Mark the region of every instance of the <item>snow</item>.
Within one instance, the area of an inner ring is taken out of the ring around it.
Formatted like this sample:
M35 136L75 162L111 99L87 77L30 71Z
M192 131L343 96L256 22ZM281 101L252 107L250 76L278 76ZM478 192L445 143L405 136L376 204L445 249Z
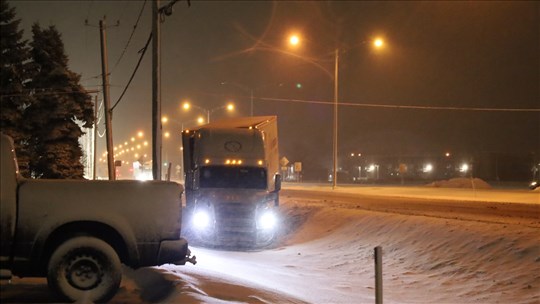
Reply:
M307 199L286 195L281 198L284 228L276 247L247 252L207 249L191 245L192 252L197 255L198 265L176 266L172 265L134 270L125 267L121 288L111 303L138 303L142 302L165 303L373 303L375 294L373 248L380 245L383 249L384 303L540 303L540 210L527 221L500 218L496 221L483 221L407 215L357 209L353 204L333 204L325 200L322 190L320 200ZM33 280L15 278L11 286L2 285L2 300L21 299L15 287L28 291L33 289L24 287L36 284ZM540 193L531 191L515 197L520 200L527 195L533 201L539 202ZM47 287L43 281L35 293ZM432 189L426 187L427 196L431 198ZM511 197L512 193L494 192Z
M447 180L437 181L428 184L427 186L437 187L454 188L468 188L485 189L489 189L492 187L488 183L478 178L455 178Z

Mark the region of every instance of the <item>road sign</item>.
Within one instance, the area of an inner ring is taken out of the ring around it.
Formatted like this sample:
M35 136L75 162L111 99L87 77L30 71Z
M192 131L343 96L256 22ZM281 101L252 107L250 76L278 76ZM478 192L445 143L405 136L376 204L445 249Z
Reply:
M287 165L289 162L289 161L286 157L282 157L280 160L280 164L282 167L287 166Z

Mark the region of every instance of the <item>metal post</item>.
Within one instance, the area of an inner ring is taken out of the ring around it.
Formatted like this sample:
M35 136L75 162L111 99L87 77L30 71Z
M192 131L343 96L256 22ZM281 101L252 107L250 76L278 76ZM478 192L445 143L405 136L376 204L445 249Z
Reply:
M207 112L207 123L210 123L210 110L206 110Z
M375 258L375 303L378 304L382 304L383 302L383 294L382 273L382 246L378 246L374 248Z
M106 134L107 157L108 167L108 174L109 180L116 180L115 172L114 157L112 134L112 111L110 110L109 89L109 83L108 62L106 42L106 34L105 29L106 27L105 18L99 22L101 45L102 69L102 83L103 87L104 107L105 118Z
M334 110L333 133L333 182L332 189L335 189L337 182L337 165L338 151L337 147L338 133L338 82L339 58L339 48L336 48L335 53L335 60L334 83Z
M161 113L160 77L160 23L159 0L154 0L152 3L152 44L153 48L152 61L152 161L152 172L154 180L161 180L161 162L162 136Z

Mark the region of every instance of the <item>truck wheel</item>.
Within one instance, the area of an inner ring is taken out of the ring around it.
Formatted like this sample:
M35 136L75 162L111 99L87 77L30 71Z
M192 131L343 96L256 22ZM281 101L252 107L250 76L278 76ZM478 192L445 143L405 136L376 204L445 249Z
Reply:
M107 243L99 239L92 237L81 236L70 239L61 244L54 252L51 257L48 264L48 274L47 279L49 287L55 292L68 300L73 301L83 299L95 302L105 302L112 298L119 288L122 276L120 259L114 249Z

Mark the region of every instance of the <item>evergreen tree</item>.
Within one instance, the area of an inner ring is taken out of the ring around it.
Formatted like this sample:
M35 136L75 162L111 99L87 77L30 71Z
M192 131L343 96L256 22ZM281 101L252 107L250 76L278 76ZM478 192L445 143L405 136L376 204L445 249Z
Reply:
M0 131L12 137L14 141L18 158L20 172L25 176L29 176L28 166L29 160L28 148L29 129L23 119L23 113L25 109L29 104L31 100L26 86L30 78L29 70L30 50L28 46L27 41L22 39L23 35L23 31L18 29L20 23L20 19L15 19L15 9L9 7L8 3L4 0L0 0Z
M64 51L64 46L59 33L53 25L43 30L37 23L32 26L33 40L30 45L34 67L33 78L31 84L33 91L34 100L24 113L32 130L31 142L32 154L30 165L33 176L39 178L83 178L84 168L82 161L82 149L77 140L84 134L78 122L85 128L91 127L94 121L91 97L80 84L80 76L68 69L68 58Z

